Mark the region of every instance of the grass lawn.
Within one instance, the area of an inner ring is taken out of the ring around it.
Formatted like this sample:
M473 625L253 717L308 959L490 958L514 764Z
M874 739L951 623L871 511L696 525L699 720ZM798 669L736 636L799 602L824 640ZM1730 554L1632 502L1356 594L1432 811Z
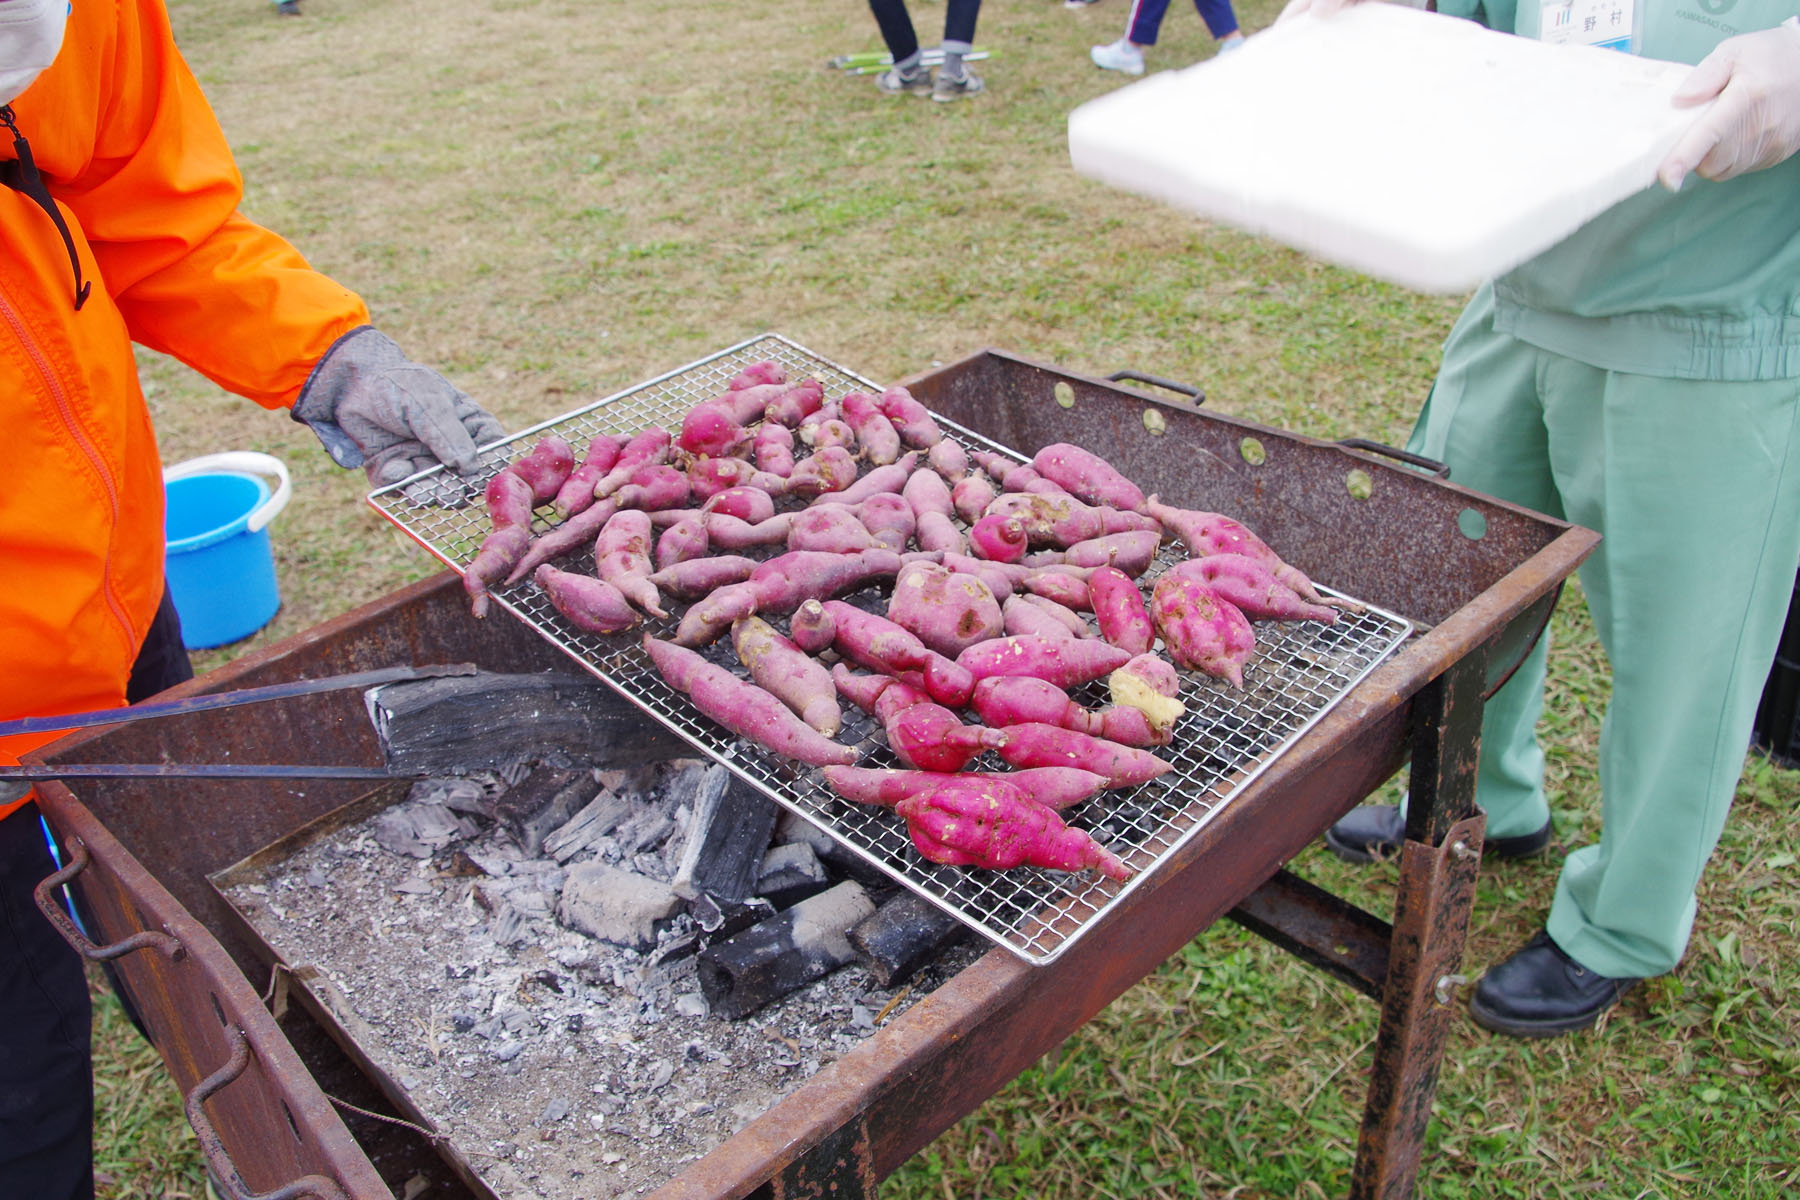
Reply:
M1210 406L1310 435L1403 441L1461 300L1395 289L1079 179L1068 167L1064 122L1070 107L1124 82L1091 66L1086 49L1123 32L1124 0L1068 9L1053 0L988 0L980 16L988 94L951 105L877 95L872 82L826 68L831 55L880 46L859 1L303 0L304 18L278 19L263 0L169 0L178 38L238 151L251 215L288 235L318 266L366 296L377 325L519 429L767 330L882 381L993 346L1097 375L1130 368L1200 385ZM1800 1188L1795 1090L1800 1073L1800 844L1793 827L1800 777L1753 758L1706 884L1691 950L1681 969L1634 992L1599 1033L1524 1045L1457 1023L1450 1037L1425 1157L1431 1197L1779 1197ZM1237 929L1221 924L895 1175L882 1194L907 1200L935 1197L1330 1197L1346 1190L1376 1006ZM431 561L367 509L361 475L333 468L305 429L228 395L180 365L147 353L141 360L167 461L236 448L283 457L295 476L295 500L272 527L284 604L273 624L248 642L199 656L205 670L435 571ZM172 1086L109 1001L96 1032L102 1194L119 1198L201 1196L205 1183ZM1609 677L1574 588L1560 613L1547 720L1560 851L1596 831L1594 748ZM1470 975L1511 950L1542 922L1560 857L1485 868L1466 963ZM1387 912L1393 868L1351 869L1313 848L1293 865L1303 874ZM1213 52L1195 14L1173 4L1151 66L1185 66ZM913 0L923 41L938 40L942 0ZM1238 10L1247 29L1266 27L1279 6L1258 0Z

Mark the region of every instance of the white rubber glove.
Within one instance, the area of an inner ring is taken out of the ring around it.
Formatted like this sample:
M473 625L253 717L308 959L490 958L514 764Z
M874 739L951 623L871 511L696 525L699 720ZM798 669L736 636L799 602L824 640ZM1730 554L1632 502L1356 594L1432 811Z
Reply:
M498 421L438 373L407 358L394 341L366 325L340 338L314 368L293 408L293 418L310 426L335 462L342 467L363 467L371 484L380 488L442 463L461 475L478 467L478 446L505 438L505 431Z
M1683 80L1672 101L1682 107L1716 101L1683 135L1658 169L1659 180L1670 192L1677 191L1690 171L1717 182L1778 164L1800 149L1800 26L1791 20L1771 29L1733 37L1722 42Z

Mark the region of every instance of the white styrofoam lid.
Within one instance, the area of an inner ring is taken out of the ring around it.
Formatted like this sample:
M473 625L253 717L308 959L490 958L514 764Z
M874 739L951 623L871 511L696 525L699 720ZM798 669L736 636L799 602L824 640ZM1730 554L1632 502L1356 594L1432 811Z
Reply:
M1555 46L1482 28L1471 22L1390 4L1358 3L1325 19L1299 14L1247 39L1245 46L1187 69L1158 73L1076 108L1069 117L1069 152L1077 172L1412 288L1432 292L1462 292L1537 255L1612 205L1654 183L1656 167L1701 109L1672 107L1669 97L1691 67L1591 47Z

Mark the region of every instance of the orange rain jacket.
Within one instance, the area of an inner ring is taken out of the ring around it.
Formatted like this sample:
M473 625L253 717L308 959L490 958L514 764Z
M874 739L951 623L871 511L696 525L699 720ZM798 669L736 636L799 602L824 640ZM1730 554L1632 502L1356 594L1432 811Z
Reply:
M15 120L72 235L91 294L77 311L74 272L63 239L46 211L17 190L0 186L0 603L0 720L121 706L130 669L162 595L164 545L161 463L133 357L133 341L180 359L225 388L269 408L291 406L313 366L338 337L369 320L358 296L311 269L292 246L238 213L242 181L214 114L175 46L161 0L102 0L73 5L62 50L52 67L12 103ZM0 764L58 736L53 734L0 739ZM10 132L0 126L0 163L18 158Z

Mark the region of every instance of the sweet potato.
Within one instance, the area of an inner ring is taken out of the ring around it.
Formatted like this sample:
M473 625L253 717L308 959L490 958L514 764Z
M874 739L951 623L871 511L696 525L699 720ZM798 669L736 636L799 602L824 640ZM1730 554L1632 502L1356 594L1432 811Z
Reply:
M899 432L882 411L875 396L861 391L850 391L839 400L844 420L855 433L857 444L864 459L877 467L894 463L899 458L903 448Z
M1007 596L1002 605L1002 632L1004 636L1029 636L1050 639L1072 639L1075 635L1071 630L1048 613L1033 605L1026 603L1024 597L1017 595Z
M787 372L785 366L774 360L759 360L746 366L733 375L726 385L728 391L740 390L759 385L787 383Z
M815 499L813 503L835 502L855 504L881 493L901 494L905 484L914 471L919 457L918 451L908 452L895 461L879 466L855 479L853 483L826 496Z
M732 551L767 545L786 544L794 513L778 513L754 523L723 512L710 512L703 515L711 543L720 548Z
M978 577L956 573L938 564L910 563L899 571L887 611L888 619L917 636L927 647L951 659L970 645L999 635L1003 628L1001 605L987 586Z
M1168 740L1175 724L1186 711L1185 705L1178 699L1179 677L1173 666L1157 654L1147 653L1138 656L1108 676L1109 695L1114 709L1136 709L1144 715L1155 742L1162 743Z
M807 551L791 551L761 563L750 579L759 588L760 612L791 612L808 598L824 598L850 591L876 580L896 576L903 564L900 555L884 548L873 548L847 554Z
M1155 629L1142 594L1134 580L1111 565L1096 569L1086 581L1101 636L1114 645L1137 655L1149 651L1155 639Z
M1000 729L1023 723L1040 723L1056 725L1127 746L1138 747L1168 744L1171 731L1154 729L1143 712L1137 708L1116 705L1096 711L1082 707L1055 685L1027 676L995 676L979 680L972 694L971 706L987 725Z
M709 544L704 522L697 512L665 529L656 539L655 564L659 571L680 563L700 558L708 554Z
M822 770L823 781L838 795L853 802L892 808L907 797L928 791L954 779L979 780L998 778L1021 790L1034 801L1059 812L1102 791L1108 782L1101 776L1074 768L1050 767L998 772L968 772L952 773L903 769L830 766Z
M984 752L1004 747L1008 736L1003 730L980 725L964 724L954 711L940 704L929 702L907 705L883 722L890 749L902 764L919 770L956 772Z
M558 490L552 505L558 516L565 519L585 509L594 502L594 484L615 465L627 440L623 435L600 434L593 438L584 456Z
M688 465L685 472L694 500L702 503L718 493L742 486L754 487L773 497L783 495L787 488L786 478L759 469L745 459L733 457L696 459Z
M815 451L828 448L838 448L854 454L857 447L856 436L853 427L843 420L835 406L829 415L815 414L816 419L809 419L801 424L797 431L798 439Z
M684 601L696 600L731 584L746 581L758 564L756 560L744 556L716 554L675 564L652 573L650 580L662 591Z
M1093 610L1093 601L1087 579L1093 568L1058 566L1028 568L1020 581L1020 587L1025 594L1055 603L1070 610L1080 612Z
M830 646L835 634L835 624L825 610L821 601L817 599L807 599L795 610L790 619L788 636L801 650L809 654L817 654Z
M776 514L774 498L764 489L748 485L739 485L717 492L705 498L700 506L701 514L722 513L753 524L763 521Z
M834 623L834 648L846 659L877 671L900 677L917 671L931 697L939 703L958 708L966 704L975 682L972 674L958 663L929 649L916 635L878 614L871 613L834 599L824 604Z
M765 420L791 428L798 426L806 417L817 411L823 404L823 386L818 380L809 377L800 381L791 383L780 396L765 406L764 413Z
M667 430L659 426L651 426L631 437L624 446L611 469L596 481L594 491L595 499L604 499L623 487L640 467L667 462L672 444L672 437Z
M968 474L959 481L955 482L951 490L952 501L958 515L968 524L972 525L983 516L998 494L993 484L984 475Z
M511 527L528 528L532 521L535 504L533 491L529 482L508 467L503 469L490 479L484 491L484 504L490 521L495 530Z
M765 690L710 662L692 650L646 635L643 645L666 684L687 695L701 712L726 728L778 754L817 766L854 764L857 757L855 750L836 742L806 724Z
M677 446L689 454L699 457L725 457L733 455L748 445L750 433L743 424L733 419L726 405L717 399L695 405L685 413L676 439Z
M575 468L576 462L573 446L561 436L547 435L534 444L526 454L513 462L505 469L525 480L531 487L534 507L552 501Z
M1025 722L1007 726L1007 741L999 749L1001 759L1016 767L1067 766L1091 771L1106 778L1110 787L1125 787L1143 783L1172 769L1174 765L1143 748L1127 746L1057 725L1040 722Z
M1026 675L1045 680L1066 689L1107 674L1130 660L1130 654L1099 639L1060 639L1024 636L995 638L970 647L957 656L956 662L976 680L998 675Z
M1115 508L1085 504L1071 495L1030 492L1025 493L1007 492L995 498L984 515L996 515L1018 519L1034 547L1051 546L1066 548L1078 542L1111 534L1138 531L1161 531L1155 518Z
M825 493L838 492L850 487L857 479L857 466L849 451L841 446L825 446L798 463L788 478L788 493L804 497L815 497Z
M613 497L594 503L536 538L511 567L506 579L508 585L516 583L532 573L541 565L591 544L599 532L617 511L619 507Z
M929 514L936 514L953 519L956 514L949 487L938 473L929 469L920 469L914 471L905 478L900 493L912 509L916 518Z
M995 561L1011 564L1019 563L1025 558L1028 543L1023 526L1015 519L999 516L983 516L973 524L969 533L969 543L975 555Z
M1240 554L1223 553L1185 560L1170 568L1166 574L1195 580L1207 586L1218 596L1239 608L1250 619L1311 620L1329 624L1335 622L1340 614L1336 608L1307 602L1291 587L1279 579L1266 563Z
M877 398L877 407L895 428L903 444L914 449L928 450L943 440L943 434L929 411L903 385L893 385L884 390Z
M1042 551L1024 557L1027 565L1067 565L1087 567L1115 566L1133 579L1144 574L1154 560L1160 543L1160 534L1153 531L1133 531L1113 534L1078 542L1061 551Z
M598 535L595 546L596 575L616 588L637 607L655 617L664 618L669 614L661 607L659 591L648 579L652 571L652 525L647 514L636 509L621 509L609 519Z
M686 504L690 496L690 485L687 475L675 467L665 464L647 464L634 470L627 483L616 491L612 497L620 508L651 510L677 508Z
M785 479L790 475L795 465L794 447L795 439L791 429L774 421L764 421L752 437L751 450L753 459L757 467L764 472Z
M731 628L733 648L754 682L782 702L811 727L830 738L842 727L842 716L830 670L756 615L735 620Z
M631 628L640 621L638 613L618 590L610 584L592 576L562 570L545 563L533 575L534 582L543 590L553 607L579 629L589 633L612 634Z
M1091 869L1116 880L1130 879L1132 872L1121 860L1082 831L1066 825L1054 810L1031 799L1019 786L997 775L957 775L937 787L902 798L894 807L906 821L915 847L929 861L952 865L970 865L1002 870L1025 865L1072 872Z
M971 452L970 456L1005 492L1024 492L1037 491L1060 492L1064 490L1058 485L1042 476L1032 467L993 451L978 449Z
M673 641L682 647L695 647L707 645L716 640L738 619L758 612L759 588L747 577L740 581L726 584L708 592L693 603L681 617Z
M1239 554L1265 564L1277 580L1291 588L1305 602L1322 605L1325 601L1305 575L1285 561L1259 537L1239 522L1220 514L1164 505L1154 493L1147 499L1143 511L1159 520L1165 529L1181 541L1195 558L1221 554Z
M1077 611L1058 601L1029 591L1014 597L1021 605L1046 615L1060 627L1064 636L1086 638L1095 636L1095 631ZM1079 581L1072 581L1081 586Z
M1236 687L1243 687L1242 669L1255 650L1254 631L1244 613L1195 580L1165 575L1156 581L1149 608L1156 627L1175 665L1226 680Z
M1033 458L1033 466L1040 475L1051 480L1079 499L1091 504L1135 512L1144 505L1146 498L1141 489L1101 457L1080 446L1067 443L1055 443L1041 448Z
M927 464L950 485L958 483L968 474L969 464L966 450L956 440L946 437L931 446L927 453Z
M471 601L471 612L478 618L484 618L490 604L488 590L506 576L525 553L531 541L530 528L519 525L506 525L492 531L486 536L463 573L463 586Z
M760 383L741 388L730 388L708 402L721 410L736 424L747 427L762 418L769 404L778 400L789 388L785 383Z
M878 544L897 552L905 551L912 540L916 529L916 521L912 508L901 495L884 492L868 497L854 507L858 518Z
M1010 595L1021 585L1027 569L1011 564L1006 564L954 552L944 552L940 560L943 565L957 572L974 575L986 583L997 599L1003 600Z

